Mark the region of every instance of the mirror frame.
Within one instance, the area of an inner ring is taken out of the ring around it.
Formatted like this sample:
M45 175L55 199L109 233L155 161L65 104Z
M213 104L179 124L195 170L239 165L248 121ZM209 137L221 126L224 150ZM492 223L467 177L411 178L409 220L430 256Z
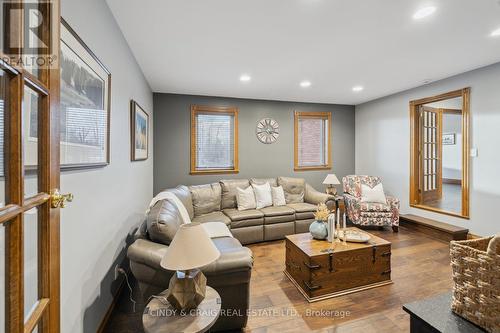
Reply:
M470 163L470 87L465 88L434 96L410 101L410 192L410 207L421 209L457 217L466 219L470 219L470 203L469 199L470 191L470 181L469 177ZM419 126L418 109L421 105L445 100L458 97L462 97L462 186L462 206L461 213L452 212L428 206L422 203L419 193L419 143L416 139Z

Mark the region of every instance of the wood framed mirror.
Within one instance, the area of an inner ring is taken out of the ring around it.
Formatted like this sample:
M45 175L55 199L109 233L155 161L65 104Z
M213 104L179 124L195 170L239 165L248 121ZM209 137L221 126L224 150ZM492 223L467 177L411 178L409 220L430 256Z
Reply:
M470 156L470 88L464 88L439 95L412 101L410 103L411 136L410 157L410 206L435 212L463 218L469 219L469 178Z

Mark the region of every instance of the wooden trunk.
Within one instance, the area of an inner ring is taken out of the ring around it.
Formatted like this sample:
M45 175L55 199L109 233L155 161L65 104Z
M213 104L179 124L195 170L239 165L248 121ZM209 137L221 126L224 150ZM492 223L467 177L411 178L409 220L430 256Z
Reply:
M306 298L310 302L367 289L391 283L391 243L373 235L368 243L348 243L344 246L341 242L332 244L326 241L314 240L308 232L303 234L291 235L286 237L286 268L285 273L297 287ZM356 228L348 228L352 230L360 230Z

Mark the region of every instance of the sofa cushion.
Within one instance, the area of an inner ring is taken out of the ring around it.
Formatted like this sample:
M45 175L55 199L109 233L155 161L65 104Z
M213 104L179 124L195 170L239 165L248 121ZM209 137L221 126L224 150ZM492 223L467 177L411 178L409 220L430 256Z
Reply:
M231 208L233 209L224 209L223 211L231 220L232 221L238 221L251 219L255 219L264 217L264 214L260 211L255 209L249 210L240 211L237 209Z
M283 187L283 188L285 194L286 204L293 203L303 203L305 194L305 180L301 178L279 177L278 180L278 184Z
M312 212L296 212L296 215L295 213L296 220L304 220L315 219L314 214L314 212L310 211Z
M191 193L188 187L184 185L180 185L175 188L165 190L176 195L183 204L188 212L190 218L193 219L194 215L194 212L192 200Z
M256 226L262 226L264 223L264 219L265 218L261 217L260 218L256 218L240 220L236 221L231 221L230 227L232 232L237 229L242 228L244 228Z
M237 188L237 209L240 211L256 209L256 199L253 187L251 186L250 186L245 189Z
M250 181L251 184L260 185L262 185L266 183L269 183L271 187L276 187L277 185L277 178L251 178Z
M268 207L260 209L260 210L264 215L266 217L278 216L287 215L293 215L296 211L290 207L284 206L280 206L276 207L270 206L272 207Z
M221 254L217 260L210 264L201 268L204 274L208 276L231 272L232 271L240 271L244 269L250 270L253 265L253 255L250 249L242 246L240 242L235 238L224 237L220 238L216 238L212 240L214 244L220 252Z
M237 196L237 188L245 189L251 185L248 179L232 179L230 180L221 180L220 183L222 195L221 204L222 209L229 208L237 208L236 194Z
M178 229L183 222L182 218L179 211L176 206L167 200L160 200L151 208L146 217L147 231L149 237L152 241L168 245L170 244Z
M372 212L361 211L360 216L360 217L367 218L376 218L389 219L392 217L392 213L390 212L386 212L370 211Z
M317 206L312 204L306 203L291 203L286 206L291 208L296 212L302 213L305 212L316 212L317 208Z
M213 183L211 184L200 185L190 186L189 188L191 192L194 211L194 216L198 216L221 210L221 187L219 183Z
M280 215L278 216L270 216L264 217L264 225L274 224L278 223L291 222L295 221L295 215Z
M231 221L226 215L219 211L218 212L214 212L198 216L193 219L192 222L198 222L202 223L211 222L222 222L226 225L229 225Z

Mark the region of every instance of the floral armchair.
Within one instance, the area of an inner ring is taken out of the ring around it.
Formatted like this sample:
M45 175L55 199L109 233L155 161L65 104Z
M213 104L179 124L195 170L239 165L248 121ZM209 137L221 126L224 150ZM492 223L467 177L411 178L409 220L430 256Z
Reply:
M392 226L394 232L398 232L399 220L399 216L400 200L394 197L386 195L387 204L379 203L361 202L361 183L373 187L381 183L381 178L373 176L365 176L351 175L343 178L343 184L346 215L351 222L356 225L367 226Z

